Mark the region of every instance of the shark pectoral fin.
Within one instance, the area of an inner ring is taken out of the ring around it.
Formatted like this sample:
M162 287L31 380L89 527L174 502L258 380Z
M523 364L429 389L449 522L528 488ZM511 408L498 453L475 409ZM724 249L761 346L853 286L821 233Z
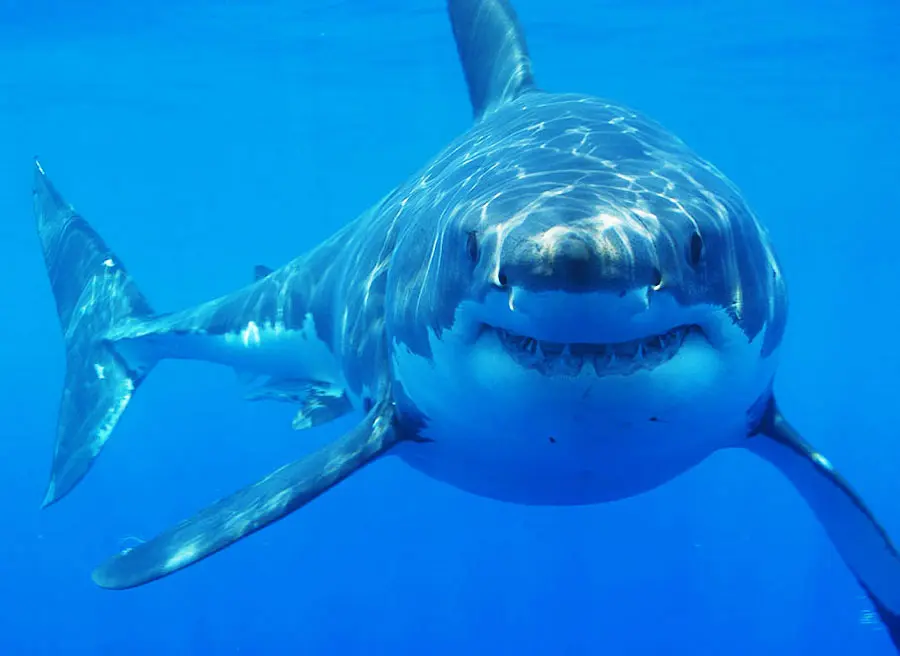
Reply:
M331 421L340 417L352 410L350 401L341 389L323 386L319 387L312 386L309 390L292 422L292 428L296 430L302 430L315 427Z
M773 401L769 406L757 431L747 440L746 447L771 463L787 476L813 511L843 560L865 590L886 627L895 646L900 650L900 556L887 534L861 499L825 458L806 442L781 414Z
M524 35L511 4L506 0L448 0L448 10L460 59L464 70L474 114L476 119L494 106L513 100L526 91L534 87L531 63Z
M300 408L292 423L294 430L300 430L315 427L339 418L354 409L342 388L325 383L291 379L272 379L251 391L245 396L249 400L272 400L299 404Z
M258 401L263 400L293 403L302 403L309 392L310 386L315 384L306 380L279 378L268 378L262 383L254 386L246 393L244 398L249 401Z
M395 411L391 400L384 400L372 409L361 423L340 439L305 457L281 468L259 481L213 504L189 519L148 541L121 552L98 567L92 574L94 582L103 588L122 589L138 586L163 577L203 559L298 509L393 447L400 439L395 426Z

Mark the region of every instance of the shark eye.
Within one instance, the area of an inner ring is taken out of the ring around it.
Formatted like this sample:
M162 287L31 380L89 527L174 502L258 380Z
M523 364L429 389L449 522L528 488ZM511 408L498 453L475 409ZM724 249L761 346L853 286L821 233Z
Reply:
M702 238L698 232L694 232L690 239L689 252L689 259L690 263L693 267L697 267L700 263L703 256L704 246Z
M467 234L466 248L467 254L472 262L477 262L479 254L479 250L478 237L476 231L472 231Z

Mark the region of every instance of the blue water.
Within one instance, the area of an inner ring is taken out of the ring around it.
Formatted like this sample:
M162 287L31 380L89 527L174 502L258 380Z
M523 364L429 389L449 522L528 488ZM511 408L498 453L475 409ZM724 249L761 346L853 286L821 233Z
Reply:
M313 246L412 172L470 122L468 99L441 0L331 0L327 2L176 0L159 3L0 0L0 380L1 654L45 654L820 654L889 655L893 650L869 603L790 484L749 453L720 453L665 487L625 502L586 508L527 508L480 499L433 482L391 458L370 467L291 517L168 579L124 593L99 590L88 575L106 556L156 532L346 430L352 417L308 434L290 430L291 407L246 403L232 372L201 363L165 362L145 383L92 472L70 497L46 511L37 510L46 484L64 365L61 339L30 210L31 157L38 154L59 188L120 255L152 302L160 309L178 309L244 285L257 262L278 265ZM900 6L892 0L634 1L518 0L540 84L550 90L577 90L620 100L660 120L735 180L773 234L791 291L791 314L777 390L788 415L854 484L892 535L900 536L900 453L896 417L900 349L896 348L900 90Z

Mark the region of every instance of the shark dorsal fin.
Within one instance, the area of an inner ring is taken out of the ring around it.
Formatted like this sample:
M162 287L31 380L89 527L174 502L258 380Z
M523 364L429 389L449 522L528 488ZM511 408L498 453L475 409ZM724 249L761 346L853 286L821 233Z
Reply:
M448 8L459 55L467 82L471 101L476 120L494 106L514 99L534 86L531 64L524 35L511 4L506 0L448 0Z
M270 267L261 264L257 264L254 268L254 281L257 281L270 275L274 270Z

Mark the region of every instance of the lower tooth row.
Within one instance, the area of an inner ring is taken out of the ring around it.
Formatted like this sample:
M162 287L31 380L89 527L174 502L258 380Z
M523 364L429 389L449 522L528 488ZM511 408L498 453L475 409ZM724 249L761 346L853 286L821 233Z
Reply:
M652 354L655 350L648 347L646 343L639 343L634 352L623 355L608 347L604 347L604 353L596 355L572 355L570 344L566 344L560 353L547 356L539 341L532 338L516 336L505 332L500 334L503 342L509 345L522 363L547 371L551 370L561 373L576 374L580 372L586 361L590 361L598 373L604 373L619 365L642 362L648 353ZM656 352L661 354L679 342L681 335L680 331L661 337L657 337ZM558 351L555 346L552 351Z
M626 367L630 364L636 364L638 360L627 360L611 356L578 357L541 359L522 353L518 359L521 364L538 369L544 373L551 373L577 375L589 361L598 374L606 373L613 369L618 369Z

